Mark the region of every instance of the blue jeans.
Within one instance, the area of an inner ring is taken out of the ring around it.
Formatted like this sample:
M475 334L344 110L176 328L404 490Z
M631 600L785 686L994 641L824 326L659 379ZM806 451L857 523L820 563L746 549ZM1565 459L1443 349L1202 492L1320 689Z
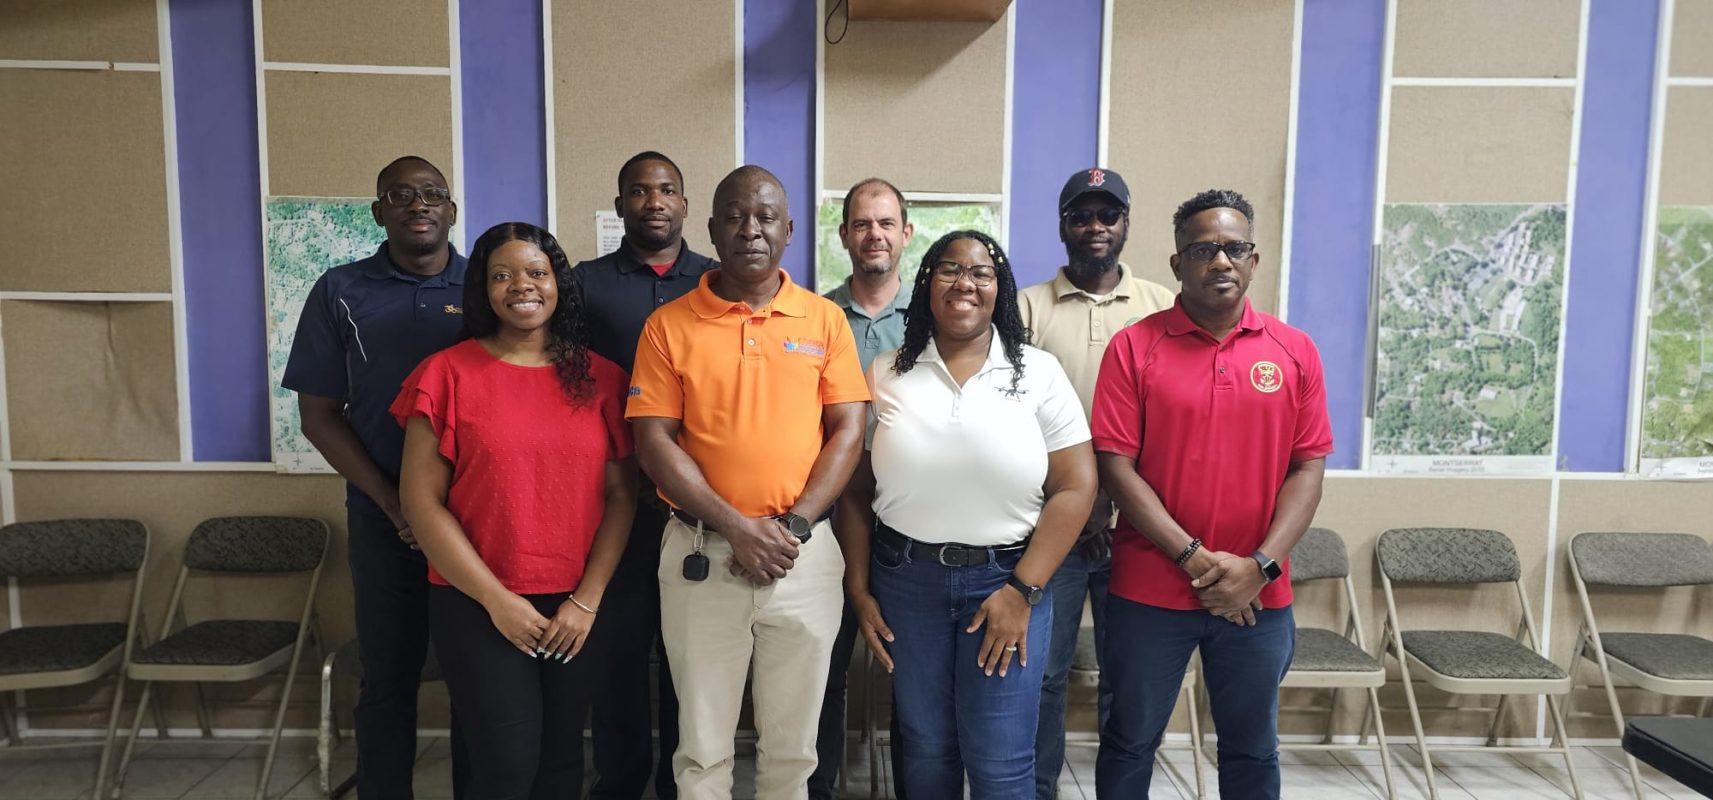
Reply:
M1103 728L1111 707L1111 689L1104 671L1103 643L1111 563L1109 558L1090 562L1078 548L1072 548L1047 587L1057 610L1052 625L1052 638L1040 700L1039 721L1035 744L1035 779L1037 800L1053 800L1057 795L1057 785L1065 755L1065 722L1068 682L1082 617L1081 611L1086 596L1093 612L1096 661L1101 667L1098 689L1098 721Z
M1103 727L1096 771L1096 789L1099 800L1146 797L1153 771L1154 756L1176 702L1190 655L1199 647L1212 716L1218 736L1219 790L1225 800L1280 797L1280 778L1277 745L1278 687L1293 658L1295 625L1290 607L1257 611L1257 625L1242 628L1207 612L1163 609L1112 597L1109 603L1104 675L1109 675L1114 697L1110 715Z
M966 771L972 798L1028 800L1034 796L1033 752L1041 689L1052 620L1051 595L1032 610L1025 644L1033 654L1026 668L1013 659L1005 676L986 676L978 665L979 649L987 630L965 633L982 603L993 593L1004 589L1022 551L990 556L988 563L957 568L910 557L892 539L877 535L873 541L870 587L896 640L887 647L895 662L894 691L903 744L901 779L910 796L922 798L962 797Z

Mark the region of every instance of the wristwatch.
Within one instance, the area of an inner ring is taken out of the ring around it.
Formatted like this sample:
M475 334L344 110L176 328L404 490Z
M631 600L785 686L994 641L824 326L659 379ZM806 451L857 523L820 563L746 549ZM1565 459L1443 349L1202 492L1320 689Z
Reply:
M801 542L807 542L811 537L812 523L802 516L789 512L773 517L787 528L789 532Z
M1033 607L1039 605L1045 597L1045 593L1042 587L1029 585L1013 574L1007 581L1007 585L1021 593L1029 606Z
M1257 550L1250 556L1259 566L1266 582L1270 584L1281 576L1282 568L1279 563L1262 552Z

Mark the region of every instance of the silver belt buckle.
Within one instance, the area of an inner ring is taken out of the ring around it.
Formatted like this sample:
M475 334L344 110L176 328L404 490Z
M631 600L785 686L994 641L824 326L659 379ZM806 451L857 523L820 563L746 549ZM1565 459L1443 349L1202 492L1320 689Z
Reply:
M948 567L953 567L964 566L961 564L954 564L947 561L945 557L947 553L953 545L949 544L942 544L939 549L937 556L940 565Z

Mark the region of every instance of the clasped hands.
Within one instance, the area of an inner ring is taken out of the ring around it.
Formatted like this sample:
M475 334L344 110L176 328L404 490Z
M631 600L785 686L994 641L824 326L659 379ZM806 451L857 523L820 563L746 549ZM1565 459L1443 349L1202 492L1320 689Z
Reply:
M767 586L784 577L794 564L799 554L800 542L780 521L771 517L746 518L744 525L737 530L721 532L734 551L727 561L729 572L758 586Z
M1251 558L1227 552L1213 551L1203 548L1194 553L1183 567L1192 578L1191 587L1208 612L1241 626L1256 625L1255 613L1263 608L1257 597L1267 582L1258 564Z

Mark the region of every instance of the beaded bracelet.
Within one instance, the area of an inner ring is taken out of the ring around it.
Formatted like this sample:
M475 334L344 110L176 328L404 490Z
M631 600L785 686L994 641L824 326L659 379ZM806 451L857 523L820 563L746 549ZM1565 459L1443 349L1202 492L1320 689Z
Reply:
M1203 543L1200 538L1194 538L1181 554L1176 557L1175 562L1177 567L1182 568L1198 549L1202 547Z

